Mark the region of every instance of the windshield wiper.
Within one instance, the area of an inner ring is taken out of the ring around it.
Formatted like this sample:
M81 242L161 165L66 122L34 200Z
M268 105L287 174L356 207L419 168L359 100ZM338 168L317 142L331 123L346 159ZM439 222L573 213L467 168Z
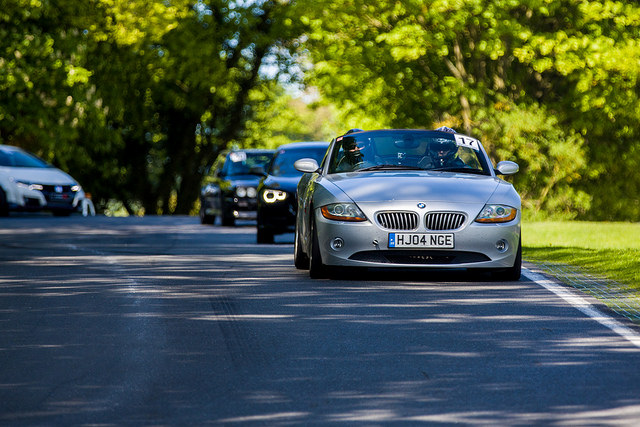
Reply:
M484 175L488 175L484 171L468 167L441 167L443 168L427 169L430 171L438 171L455 172L466 173Z
M383 164L381 165L377 165L356 170L357 171L366 171L387 170L423 170L422 168L415 166L401 165L397 165Z

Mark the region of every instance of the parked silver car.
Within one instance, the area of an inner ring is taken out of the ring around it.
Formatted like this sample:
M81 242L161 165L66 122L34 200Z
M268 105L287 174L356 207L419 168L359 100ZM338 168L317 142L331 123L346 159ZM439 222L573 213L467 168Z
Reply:
M294 261L297 268L309 270L311 277L322 277L343 267L382 267L455 269L464 268L485 269L501 280L518 280L521 273L521 240L520 236L521 200L514 187L497 176L517 173L518 165L509 161L499 162L495 169L479 140L449 130L384 130L368 131L354 130L333 140L322 165L311 159L299 159L294 166L305 173L297 188L298 204L294 250Z

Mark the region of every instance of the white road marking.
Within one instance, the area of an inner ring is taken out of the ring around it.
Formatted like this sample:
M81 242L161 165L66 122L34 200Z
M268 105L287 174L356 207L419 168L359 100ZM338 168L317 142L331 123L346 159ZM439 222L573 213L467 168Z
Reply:
M523 268L523 275L528 279L536 283L554 293L563 299L589 317L595 320L612 331L626 339L640 349L640 334L624 325L618 321L600 311L579 295L574 294L562 286L546 278L542 275Z

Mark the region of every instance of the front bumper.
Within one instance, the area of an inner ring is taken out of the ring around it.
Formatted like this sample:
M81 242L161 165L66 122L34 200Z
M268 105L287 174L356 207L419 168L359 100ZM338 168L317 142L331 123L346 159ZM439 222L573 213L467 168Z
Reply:
M226 197L224 208L227 210L229 215L237 219L250 220L255 220L257 217L257 198Z
M429 231L422 224L411 233L453 233L455 245L453 249L424 249L388 248L389 233L396 231L382 228L375 220L375 214L382 210L411 210L413 206L403 206L369 207L358 204L369 220L364 222L352 222L336 221L325 219L317 208L315 216L321 256L324 264L335 266L369 267L442 268L480 268L495 269L512 267L516 259L520 236L520 210L515 220L506 223L496 224L481 224L473 221L483 206L475 205L456 206L452 209L451 205L431 206L435 211L461 211L466 213L467 218L460 228L450 231ZM332 244L337 239L341 239L341 245ZM425 211L415 211L423 218ZM500 241L504 247L499 246Z
M282 202L269 204L265 203L261 203L259 207L258 220L258 226L275 234L281 234L295 231L296 213L295 199L292 197L288 197L288 199Z
M13 191L7 193L7 197L11 210L22 211L38 211L42 210L59 211L72 211L78 208L80 202L86 197L82 190L76 191L71 191L71 185L43 185L41 190L21 186L17 186L12 189Z

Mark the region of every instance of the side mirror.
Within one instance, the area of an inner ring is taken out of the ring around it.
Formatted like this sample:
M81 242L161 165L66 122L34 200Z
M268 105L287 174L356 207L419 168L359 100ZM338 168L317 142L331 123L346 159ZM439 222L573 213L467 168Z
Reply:
M500 175L512 175L518 172L519 170L519 166L517 163L510 161L502 161L497 164L497 165L495 169L495 172Z
M298 160L294 162L294 168L299 171L305 173L314 173L319 170L319 166L316 160L311 158L304 158Z

